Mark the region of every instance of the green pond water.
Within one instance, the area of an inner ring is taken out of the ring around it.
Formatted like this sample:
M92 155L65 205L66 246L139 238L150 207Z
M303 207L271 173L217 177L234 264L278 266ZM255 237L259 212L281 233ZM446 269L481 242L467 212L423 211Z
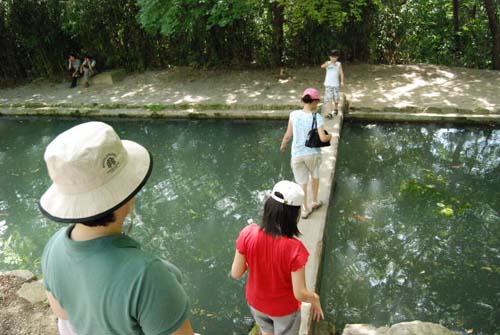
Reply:
M326 318L340 334L346 323L370 323L382 326L404 321L417 320L440 323L451 329L486 335L500 334L500 130L487 128L460 128L431 125L381 124L366 124L355 123L344 125L342 133L336 172L336 185L330 206L325 238L323 271L320 283L321 298Z
M246 334L253 323L244 298L244 280L237 281L230 278L229 273L234 251L234 241L249 219L259 220L266 193L279 179L292 179L289 164L289 154L280 154L279 145L287 122L269 122L192 121L176 122L159 120L139 121L115 120L105 121L114 126L121 138L138 141L153 153L154 167L151 178L137 197L134 226L131 235L141 243L144 249L171 261L178 266L185 276L184 284L192 302L193 312L192 322L196 331L205 335L216 334ZM0 119L0 270L23 268L40 274L40 258L44 245L51 235L63 225L46 219L38 212L37 201L50 183L43 160L43 152L48 143L59 133L82 121L73 119Z

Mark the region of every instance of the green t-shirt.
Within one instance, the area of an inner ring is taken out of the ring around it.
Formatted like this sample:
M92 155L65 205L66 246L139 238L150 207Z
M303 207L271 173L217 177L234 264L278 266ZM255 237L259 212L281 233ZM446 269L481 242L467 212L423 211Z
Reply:
M126 235L113 235L86 241L72 241L69 236L74 226L60 229L50 240L46 246L42 258L45 290L50 291L66 312L70 322L78 335L112 335L145 334L150 335L170 334L179 328L188 317L190 306L188 298L180 282L181 274L177 268L171 264L141 251L138 243Z

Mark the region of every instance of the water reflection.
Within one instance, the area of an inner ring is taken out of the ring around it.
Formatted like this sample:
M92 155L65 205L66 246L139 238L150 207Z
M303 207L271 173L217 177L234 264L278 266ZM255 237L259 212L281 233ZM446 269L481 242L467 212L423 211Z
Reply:
M289 166L289 156L279 153L279 143L286 126L286 122L228 122L194 121L190 122L136 121L109 122L122 138L140 142L152 152L154 168L151 178L137 198L132 236L141 242L144 249L168 259L181 269L189 296L193 298L193 323L196 330L204 334L243 334L251 327L251 319L244 298L243 281L233 281L228 275L234 251L234 242L238 233L249 219L259 219L264 193L279 180L292 178ZM26 268L38 273L41 252L48 238L61 226L43 218L37 208L37 200L50 183L42 160L44 148L57 134L79 122L75 120L22 119L0 119L0 203L0 269Z
M321 288L321 294L329 322L334 323L340 333L345 323L370 323L381 325L416 319L441 323L450 328L461 330L474 329L474 334L494 334L500 326L500 198L497 193L500 186L500 133L498 129L420 127L412 125L377 125L347 124L343 131L337 167L337 184L331 207L325 246L325 259Z

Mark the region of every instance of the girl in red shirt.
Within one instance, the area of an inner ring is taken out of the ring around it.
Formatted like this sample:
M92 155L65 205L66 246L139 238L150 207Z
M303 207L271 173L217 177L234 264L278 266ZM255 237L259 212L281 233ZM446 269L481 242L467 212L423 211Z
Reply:
M305 267L309 254L302 242L296 238L300 233L297 226L299 220L301 207L304 200L304 192L298 184L288 181L280 181L274 187L271 195L266 201L261 225L251 224L245 227L240 233L236 243L236 250L231 272L232 278L240 279L248 269L249 273L246 289L246 298L253 316L263 335L297 335L300 327L300 310L301 302L311 303L314 320L318 321L324 318L318 294L308 290L305 283Z

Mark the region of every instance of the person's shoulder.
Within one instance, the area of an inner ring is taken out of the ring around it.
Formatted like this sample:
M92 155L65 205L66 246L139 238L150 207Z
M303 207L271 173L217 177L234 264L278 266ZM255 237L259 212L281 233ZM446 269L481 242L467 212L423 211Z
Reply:
M242 229L240 234L243 235L247 235L256 232L258 232L260 228L256 223L252 223L247 225Z
M308 255L308 251L303 242L299 239L295 237L292 237L287 240L288 249L296 253L307 253Z
M240 241L248 241L254 239L261 231L260 226L254 223L252 223L246 226L240 231L238 239Z
M290 112L290 117L296 117L301 115L302 114L302 110L300 109L296 109L298 110L292 110L294 111Z
M64 237L69 228L70 227L62 227L55 233L52 236L47 243L45 248L47 249L48 248L63 239L64 239Z
M181 281L182 275L180 271L176 266L169 262L156 256L148 257L144 265L143 271L147 274L148 273L162 272L167 273L173 276L177 281Z
M286 243L292 246L303 246L303 242L298 238L294 236L295 237L284 237L284 238L286 241Z
M51 255L56 254L60 251L57 250L60 249L63 244L63 240L66 233L69 228L70 227L64 227L55 232L46 244L43 250L42 255L42 267L45 268L47 264L49 258L51 258Z

